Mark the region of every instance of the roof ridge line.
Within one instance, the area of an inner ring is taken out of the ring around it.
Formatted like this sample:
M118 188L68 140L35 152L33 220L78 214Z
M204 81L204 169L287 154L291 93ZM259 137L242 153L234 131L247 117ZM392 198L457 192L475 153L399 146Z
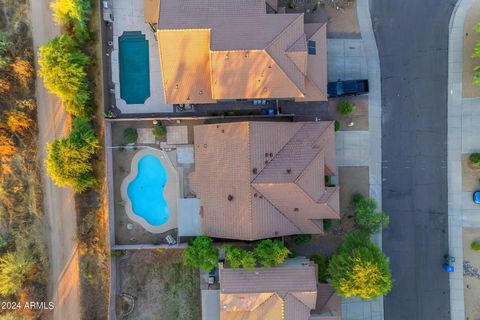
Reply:
M280 36L281 35L293 24L301 17L304 17L304 13L300 13L298 17L296 18L291 22L279 33L275 36L272 40L265 48L265 50L268 50L269 47L273 45L272 44L276 42Z
M251 157L252 153L251 146L251 136L252 138L251 131L251 121L247 121L248 147L247 145L248 153L248 174L250 175L252 171L252 169L251 164L252 166ZM250 189L248 193L249 212L250 224L249 222L250 234L250 239L253 239L253 224L254 226L253 219L253 215L252 194L251 189ZM252 183L250 180L250 188L253 188L252 187Z
M266 196L256 188L252 184L252 188L253 188L264 197L262 198L265 199L274 209L289 221L300 231L301 231L301 227L300 229L299 226L298 226L288 217L277 208ZM262 184L260 183L259 183L257 184Z
M269 165L277 156L278 154L282 152L285 148L300 130L304 127L305 123L302 123L300 127L292 136L272 158L268 163L268 164L263 167L263 168L256 176L251 182L252 183L250 184L255 183L256 177L258 177Z
M305 97L305 94L295 83L288 75L284 69L277 61L268 51L267 49L262 50L270 57L271 61L272 61L277 65L279 69L282 73L287 79L302 96ZM293 62L291 62L298 71L298 72L302 73L301 72L296 66Z

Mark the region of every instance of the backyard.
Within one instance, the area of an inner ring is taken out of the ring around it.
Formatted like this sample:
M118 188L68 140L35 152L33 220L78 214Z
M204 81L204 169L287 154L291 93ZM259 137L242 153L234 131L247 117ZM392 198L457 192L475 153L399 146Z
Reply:
M198 269L187 266L182 262L182 250L147 250L129 251L119 259L120 279L118 285L117 292L125 293L134 298L134 306L129 315L119 318L123 319L152 319L159 318L163 319L194 320L200 319L200 281ZM122 301L122 297L118 297L120 303L117 303L117 315L122 316L122 306L125 312L128 308Z

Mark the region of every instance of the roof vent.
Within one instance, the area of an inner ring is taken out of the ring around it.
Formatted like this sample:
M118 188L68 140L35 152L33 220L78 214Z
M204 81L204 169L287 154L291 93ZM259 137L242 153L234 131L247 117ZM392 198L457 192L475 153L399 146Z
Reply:
M278 236L279 232L277 231L276 230L274 234L277 236Z
M245 52L244 55L245 58L248 58L249 54L248 52Z
M253 168L252 171L253 174L257 174L257 168Z
M233 201L234 198L233 195L228 195L227 199L229 200L227 201Z
M254 193L254 198L257 198L258 196L258 194L256 193Z
M291 169L287 169L286 172L287 174L291 174L292 170Z
M203 94L203 90L200 90L199 93L201 96Z
M204 144L203 147L206 148L207 148L207 144Z
M269 156L272 157L273 157L273 153L270 153Z
M222 128L221 133L224 133L226 131L223 129Z
M299 208L294 208L294 212L298 212L299 210Z
M175 88L178 89L179 87L178 83L177 85L176 83Z
M268 164L268 160L265 160L265 164Z

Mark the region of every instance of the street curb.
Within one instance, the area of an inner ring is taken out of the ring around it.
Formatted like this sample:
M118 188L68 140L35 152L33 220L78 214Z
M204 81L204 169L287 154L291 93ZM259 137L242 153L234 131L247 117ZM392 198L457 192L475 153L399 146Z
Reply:
M448 220L449 254L456 257L455 272L449 274L450 294L450 307L452 320L461 320L465 319L463 268L463 219L461 194L462 188L462 170L461 159L462 153L461 149L462 143L462 101L463 51L463 38L464 22L468 9L472 6L473 0L458 0L453 10L449 24L448 78L448 105L447 109L448 115L448 128L447 145L448 151L447 155L448 161Z
M368 72L369 87L368 104L369 138L369 172L370 196L376 200L381 210L382 207L382 172L381 165L382 161L381 124L381 83L380 62L376 40L374 35L369 5L369 0L357 0L357 15L364 49ZM342 299L342 319L345 320L384 320L383 297L372 300L350 299ZM378 233L373 236L373 241L382 247L382 234Z

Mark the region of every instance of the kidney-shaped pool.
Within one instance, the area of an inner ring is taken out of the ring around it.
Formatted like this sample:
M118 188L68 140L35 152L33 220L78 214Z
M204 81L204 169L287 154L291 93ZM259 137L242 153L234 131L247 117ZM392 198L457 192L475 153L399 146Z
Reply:
M166 170L158 158L152 155L144 155L138 162L138 169L136 178L128 185L127 192L132 204L133 212L146 220L150 225L157 226L164 224L168 219L170 215L169 208L163 194L167 180L168 175Z

